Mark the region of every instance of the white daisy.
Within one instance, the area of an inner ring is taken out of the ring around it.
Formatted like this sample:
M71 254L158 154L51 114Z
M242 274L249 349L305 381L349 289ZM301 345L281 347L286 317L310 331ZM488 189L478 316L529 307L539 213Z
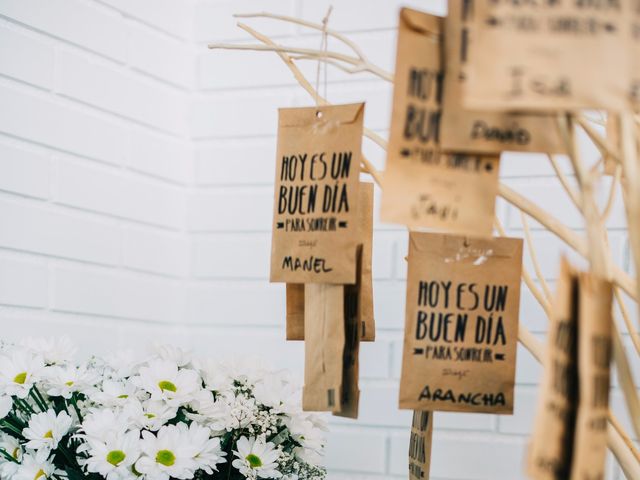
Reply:
M3 395L5 396L0 396L0 419L2 419L6 417L12 409L13 407L13 401L11 397L7 395Z
M248 438L243 436L237 441L236 448L233 452L237 458L231 464L237 469L248 479L265 478L279 478L283 475L277 469L277 463L280 453L271 442L266 443L253 437Z
M47 386L47 395L69 399L74 392L88 393L92 388L97 379L96 375L84 366L77 367L73 366L54 366L46 369L45 377Z
M126 415L117 411L106 408L101 409L92 409L85 417L80 429L82 433L79 436L100 441L107 441L123 435L129 426Z
M176 417L178 408L170 405L162 401L147 400L143 402L132 401L124 407L123 412L129 420L133 424L139 428L154 431L158 430L170 420Z
M175 363L163 360L150 361L146 366L141 367L138 379L140 387L149 392L154 400L164 400L169 404L173 406L177 406L189 403L192 399L195 393L200 390L200 378L196 371L189 369L179 369Z
M50 476L56 472L54 465L49 461L47 459L39 460L34 456L30 454L25 454L21 463L17 468L10 480L43 480L52 477Z
M101 441L93 439L89 440L89 447L88 451L89 457L86 463L86 467L89 472L98 473L109 480L118 480L132 476L134 476L131 469L140 456L140 432L136 430L130 431L125 434L116 435L105 441Z
M156 436L146 430L142 432L143 438L140 443L143 455L135 464L135 470L147 476L145 477L155 480L167 480L171 477L179 479L190 479L198 468L197 462L193 458L193 447L185 443L185 437L181 432L179 428L173 425L161 427Z
M0 394L13 395L23 398L27 397L31 388L37 379L44 367L44 359L39 355L24 349L15 349L7 355L0 356Z
M21 460L23 452L22 448L18 440L14 437L6 434L0 433L0 447L5 453L9 455L16 460L19 461ZM0 463L7 460L0 456Z
M228 373L228 369L226 368L218 362L210 358L197 358L192 361L193 363L201 375L207 389L219 392L231 389L233 386L233 378Z
M155 344L152 349L152 354L163 360L170 361L180 367L185 367L191 362L193 355L191 351L169 344Z
M67 335L62 337L38 338L30 338L23 339L19 344L42 357L47 365L59 365L71 362L76 353L77 349Z
M70 430L72 423L72 419L66 412L62 411L57 416L53 409L50 409L46 412L36 414L31 416L28 426L23 431L23 435L28 441L24 446L37 451L36 458L39 462L44 462L48 457L51 450L57 448L59 442Z
M298 410L299 387L293 383L284 375L272 374L274 375L268 375L256 382L252 392L258 402L273 409L277 412L291 414Z
M193 459L197 464L197 468L201 469L210 474L218 470L216 465L226 461L224 457L226 453L222 451L220 444L220 439L216 437L210 439L211 430L194 422L193 421L188 428L184 422L177 425L183 437L183 442L191 448L191 455Z
M145 393L143 392L139 392L136 386L130 382L119 380L114 380L108 379L103 381L100 389L91 396L92 400L97 403L107 407L122 407L131 402L138 400L139 393Z
M136 373L142 361L142 360L138 351L131 349L126 349L124 350L115 352L110 354L105 357L105 362L108 367L112 369L116 378L124 379L130 377Z

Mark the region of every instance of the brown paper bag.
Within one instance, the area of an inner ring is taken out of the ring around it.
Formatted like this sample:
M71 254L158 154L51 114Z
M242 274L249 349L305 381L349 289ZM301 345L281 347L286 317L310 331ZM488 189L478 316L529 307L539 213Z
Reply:
M360 325L358 320L359 314L359 285L337 285L305 284L305 378L303 392L303 409L313 411L330 411L337 415L357 419L359 399L359 357ZM360 247L357 252L358 275L362 264L362 253Z
M522 239L496 238L489 240L469 240L464 237L439 234L410 232L407 285L406 316L400 396L400 408L407 409L471 412L511 413L513 409L522 253Z
M343 362L342 381L340 393L340 403L333 411L334 415L356 419L358 415L359 397L360 393L359 388L359 353L360 331L359 313L360 307L360 290L359 285L348 285L344 287L344 320L345 342L343 353ZM361 267L362 263L362 253L360 248L358 254L359 259L358 266ZM357 276L361 279L361 274Z
M640 111L640 2L637 0L627 0L625 4L629 10L627 17L629 21L626 32L629 38L628 42L630 46L631 66L631 77L629 91L629 95L630 107L636 112Z
M362 266L358 284L359 303L358 316L360 327L360 341L375 341L375 325L373 299L372 262L373 214L373 183L361 182L359 192L358 224L359 230L359 240L362 244ZM286 284L286 340L304 340L304 284Z
M612 348L612 309L613 289L612 284L590 273L580 273L578 281L579 301L578 342L579 402L574 435L574 451L572 457L571 480L598 479L605 479L605 462L607 447L607 429L609 402L610 376L610 364Z
M475 15L473 27L474 41L469 45L468 80L465 84L464 104L470 109L491 110L527 110L548 111L599 108L616 111L624 110L628 104L630 70L629 51L625 33L625 8L621 8L628 0L620 2L578 2L567 0L548 2L523 2L474 0Z
M409 480L429 480L433 427L433 412L414 410L411 431L409 451Z
M381 218L385 221L400 223L413 227L430 227L473 236L491 236L498 182L499 157L491 156L444 155L440 152L439 135L441 111L441 88L443 73L442 48L443 18L404 8L400 14L390 138L383 184Z
M305 284L305 361L303 399L303 411L333 411L339 408L343 370L343 356L345 344L344 313L344 287L340 285L316 284Z
M444 91L442 117L440 129L442 150L448 151L500 154L504 150L526 152L566 153L566 145L559 133L554 115L544 115L490 112L469 110L463 107L462 98L466 75L465 71L469 50L468 46L473 40L472 20L474 13L474 0L448 0L448 15L445 20L445 62Z
M372 260L373 254L373 222L374 184L361 182L360 187L359 209L358 220L360 235L360 240L362 243L362 266L359 285L359 303L358 316L360 327L360 341L375 341L375 325L373 295Z
M280 109L276 171L270 278L271 282L351 284L355 283L357 234L357 214L361 143L363 127L364 104Z
M578 396L577 363L576 357L578 345L577 333L578 317L578 284L576 272L563 259L557 286L557 291L553 303L546 353L545 369L532 440L528 451L527 472L530 477L537 480L557 480L570 478L571 464Z
M304 293L304 284L286 284L286 340L294 341L297 340L304 340L304 304L305 300Z

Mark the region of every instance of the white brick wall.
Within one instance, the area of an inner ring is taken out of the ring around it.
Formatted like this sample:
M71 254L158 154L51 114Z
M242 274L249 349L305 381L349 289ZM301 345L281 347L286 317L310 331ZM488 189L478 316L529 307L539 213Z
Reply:
M158 341L174 342L217 356L235 356L248 351L276 365L302 372L303 345L283 342L284 288L267 282L277 107L311 104L275 55L264 53L208 51L207 41L248 41L230 16L235 12L271 11L320 21L330 3L334 5L330 26L348 32L378 65L392 70L397 0L0 0L0 324L7 336L71 334L87 353ZM410 412L397 410L397 388L401 358L407 235L401 228L376 222L374 269L378 341L361 347L361 415L358 421L333 418L327 459L331 479L405 479ZM522 479L522 458L537 397L541 368L524 348L519 348L515 415L511 416L436 413L432 476L437 480ZM507 155L501 169L504 181L579 230L582 225L543 155ZM351 76L331 69L327 93L331 102L367 100L366 126L387 135L391 88L370 75ZM567 250L555 237L531 222L543 274L553 285L560 253ZM320 38L295 26L259 20L247 20L260 31L303 46L317 47ZM623 210L618 204L608 223L614 259L623 269L630 269ZM543 340L547 321L533 297L523 288L522 322ZM523 235L519 214L500 200L497 212L512 235ZM403 3L443 14L445 1L414 0ZM385 155L369 141L364 142L364 153L381 168ZM629 425L619 390L614 390L612 401L625 425ZM301 68L314 82L316 63L307 63ZM623 478L612 461L608 478ZM640 363L633 368L640 381Z

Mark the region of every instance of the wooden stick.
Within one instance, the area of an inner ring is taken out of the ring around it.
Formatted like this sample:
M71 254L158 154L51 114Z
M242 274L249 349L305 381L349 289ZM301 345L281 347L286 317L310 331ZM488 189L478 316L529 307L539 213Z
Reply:
M616 151L615 153L615 149L610 146L606 139L599 134L595 131L584 117L578 115L574 118L580 126L590 138L604 157L610 157L620 163L620 157Z
M576 208L580 209L579 201L578 196L574 190L570 185L565 175L560 168L555 158L552 154L547 154L551 164L559 180L572 202L576 207Z
M620 289L616 287L614 292L620 312L627 329L627 331L631 339L637 353L640 357L640 336L633 326L630 316L621 294Z
M524 212L520 211L521 216L521 220L524 230L526 243L528 248L529 254L533 264L535 273L547 299L551 299L552 295L547 283L541 271L538 261L536 252L535 247L533 243L529 226L526 216Z
M608 419L611 424L622 438L627 446L633 454L637 461L640 462L640 453L633 442L631 438L627 436L624 429L617 418L613 415L609 415Z
M635 433L636 438L640 438L640 401L638 397L638 393L633 382L633 378L630 367L616 322L614 320L612 336L614 360L617 368L618 377L623 394Z

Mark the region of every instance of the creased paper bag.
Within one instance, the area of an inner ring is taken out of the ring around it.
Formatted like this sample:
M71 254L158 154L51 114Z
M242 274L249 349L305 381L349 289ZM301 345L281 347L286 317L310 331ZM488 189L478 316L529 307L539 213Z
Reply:
M439 138L443 71L444 67L442 50L443 18L404 8L400 13L390 138L387 154L387 163L382 183L383 189L380 219L413 227L429 227L474 236L491 237L498 182L499 156L446 155L441 152Z
M568 0L529 2L474 0L475 15L473 28L474 40L469 46L470 50L463 102L467 108L486 110L541 110L548 111L599 108L616 111L623 111L628 105L630 69L629 49L626 40L626 18L625 0L618 2L587 2Z
M271 282L355 284L356 261L358 192L364 104L280 109L276 168L270 278Z
M400 409L472 412L511 413L513 409L522 255L522 239L496 238L489 240L472 240L465 237L440 234L410 232L409 247L405 328L400 395Z
M578 325L578 288L577 273L563 260L551 312L545 364L548 366L543 377L539 403L534 425L534 431L528 454L527 473L533 480L552 480L569 479L570 475L578 397L577 360L576 356L578 345L577 331Z
M612 306L613 290L612 283L598 277L591 273L580 273L578 281L578 309L579 313L578 330L578 354L577 358L579 377L578 383L579 403L573 444L574 450L572 457L571 480L582 480L588 478L605 478L605 461L607 450L607 431L609 404L610 378L610 364L612 348Z
M349 285L305 284L305 376L303 392L303 410L308 411L330 411L339 416L357 418L359 399L359 343L360 327L358 319L359 301L359 285ZM357 252L358 270L360 269L362 256L360 247Z
M373 214L373 184L364 182L360 184L359 193L358 221L359 231L359 241L362 246L362 267L360 271L358 286L359 303L358 320L360 327L360 341L375 341L375 325L373 299L372 264ZM286 340L304 340L304 284L286 284Z
M443 105L441 125L441 146L444 151L486 153L500 154L504 150L526 152L566 153L566 145L558 131L555 115L506 113L472 110L464 108L462 100L464 85L467 80L466 69L469 53L474 50L468 47L474 40L473 22L474 8L474 0L448 0L448 15L445 20L445 68Z
M433 412L414 410L411 431L409 451L409 480L429 480L433 427Z

